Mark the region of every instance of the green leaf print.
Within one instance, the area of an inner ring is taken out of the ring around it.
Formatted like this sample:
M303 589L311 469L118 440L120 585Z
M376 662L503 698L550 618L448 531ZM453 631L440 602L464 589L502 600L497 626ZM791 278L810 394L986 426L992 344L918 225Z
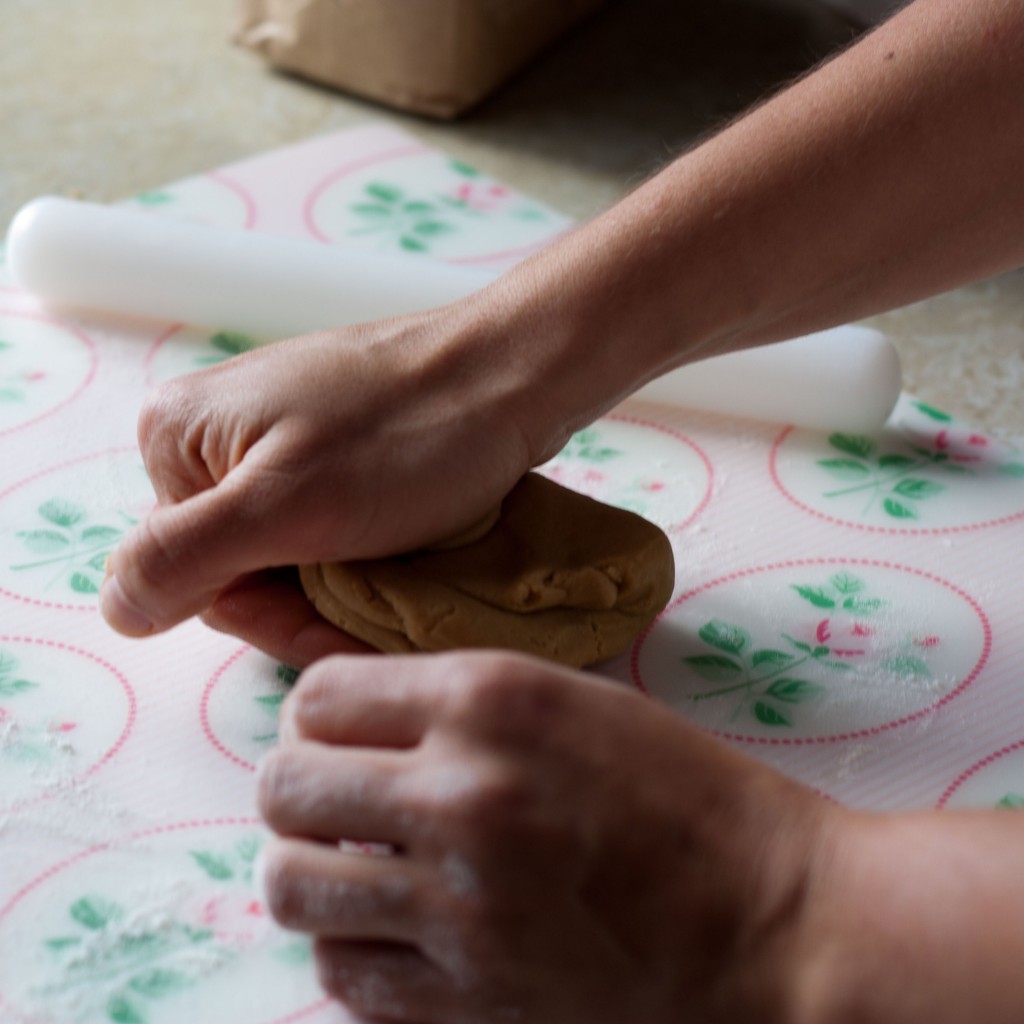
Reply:
M750 634L740 627L726 623L720 620L712 620L703 626L698 632L699 637L707 644L731 654L739 654L751 643Z
M30 554L40 557L30 561L10 565L13 571L27 571L56 566L56 572L45 586L47 590L62 579L75 594L94 596L99 592L107 560L127 528L134 524L135 520L121 513L125 525L117 526L107 523L89 523L86 509L78 503L62 499L52 499L37 508L37 514L50 526L19 531L15 534Z
M836 602L822 587L815 587L794 585L792 589L797 592L800 596L818 608L831 609L836 606Z
M918 516L915 510L903 503L890 498L886 498L883 503L883 507L886 513L894 518L901 519L917 519Z
M866 616L871 615L887 606L887 602L881 599L875 598L865 598L851 597L843 601L842 605L843 609L857 616Z
M721 655L702 655L684 658L684 662L689 666L702 678L710 682L731 682L740 676L743 671L743 666Z
M284 963L294 966L303 966L312 962L313 956L310 942L304 938L284 944L274 949L273 956Z
M922 659L909 655L902 655L888 659L883 662L883 668L896 674L906 676L927 677L931 675L929 667Z
M477 178L481 176L481 172L475 168L461 161L455 160L450 160L449 165L456 173L471 178Z
M107 1017L115 1024L146 1024L146 1018L138 1008L123 995L119 994L111 997L107 1004Z
M78 923L92 931L100 930L106 927L123 916L123 911L119 905L99 897L82 897L73 903L69 909L70 916Z
M894 488L894 493L913 500L920 500L931 497L945 490L944 485L921 479L908 478L899 482Z
M786 652L772 649L763 649L753 653L751 657L751 662L754 667L760 667L764 666L775 667L784 665L792 661L794 656Z
M69 916L84 932L80 935L66 935L42 940L50 961L60 972L55 981L41 990L45 993L70 993L91 1020L101 1019L128 1024L148 1021L148 1003L160 1001L201 980L210 970L232 960L234 951L214 944L214 932L171 918L157 907L150 926L145 925L146 915L129 917L122 906L98 895L81 897L69 906ZM205 950L203 961L195 961L192 951L201 944Z
M81 534L81 539L88 542L111 543L116 543L122 535L122 531L115 527L104 525L99 525L85 528Z
M67 548L72 543L67 535L50 530L39 529L19 532L17 535L31 552L35 554L51 554Z
M975 448L969 453L957 454L950 446L955 443L948 429L943 429L927 439L911 430L904 430L905 437L894 439L902 450L877 451L877 441L856 435L834 434L829 437L829 445L847 457L820 459L816 464L833 477L848 485L823 492L822 496L831 499L862 493L866 499L860 515L866 517L879 507L885 517L901 520L913 520L922 517L918 504L943 494L948 490L946 484L936 481L934 476L971 476L976 472L972 466L981 460ZM986 442L973 436L969 439L970 445L982 445ZM945 423L950 417L937 413L931 417Z
M856 641L861 636L871 636L856 622L888 606L888 601L871 595L864 580L846 570L834 573L825 584L789 584L789 589L801 600L830 613L812 626L814 643L797 639L786 633L776 634L792 651L773 645L755 645L750 632L738 624L712 619L697 630L697 637L717 653L698 653L680 658L691 675L687 682L692 686L695 677L711 687L689 696L691 701L723 700L732 707L728 722L748 713L760 724L776 729L793 728L796 709L825 697L829 689L822 680L851 672L856 665L850 661L867 654ZM915 654L908 651L891 656L887 668L906 677L929 672L927 665ZM832 634L845 639L830 647ZM813 668L818 678L807 678L806 672ZM807 619L806 611L798 613L802 623Z
M766 692L770 696L787 703L801 703L813 698L824 692L824 688L817 684L798 679L781 678L772 683Z
M921 412L930 418L939 422L947 423L952 421L952 416L938 409L923 402L914 402L914 406Z
M24 679L7 679L0 677L0 698L10 698L37 688L38 684L29 681Z
M194 361L196 365L212 365L220 363L249 351L259 346L259 342L250 336L239 332L225 331L219 331L208 338L208 344L214 350L213 354L197 357Z
M128 986L133 990L149 998L162 998L191 984L191 980L181 972L173 969L161 968L155 968L138 975L131 979Z
M360 203L352 206L353 212L372 218L390 217L393 212L390 207L378 204L368 203Z
M87 575L81 572L76 572L71 575L69 582L71 588L75 593L91 595L99 593L99 585L91 578Z
M754 706L754 714L758 721L766 725L774 727L781 726L792 726L792 721L783 714L764 701L757 701Z
M830 580L830 584L841 594L853 594L858 592L863 589L864 583L860 579L848 572L844 572L834 575Z
M862 479L871 473L869 465L863 462L847 459L828 459L819 460L817 464L828 471L834 476L841 480L847 480Z
M572 435L568 443L560 454L562 457L600 463L622 456L622 451L601 444L601 432L595 428L587 428Z
M1008 792L996 804L997 809L1006 809L1017 810L1024 809L1024 794L1013 792Z
M271 694L258 696L254 699L261 707L274 717L276 717L286 695L282 694Z
M252 867L262 843L260 836L252 835L239 840L232 849L221 853L208 850L190 851L191 857L209 879L219 882L235 881L244 883L252 878Z
M909 456L893 453L880 456L878 460L879 467L883 469L902 469L916 465L916 460Z
M58 499L54 499L44 503L37 511L40 516L49 522L62 527L69 528L77 524L86 514L85 509L73 502Z
M195 861L211 879L218 881L230 880L235 877L235 873L227 859L217 854L206 851L190 851L191 855Z
M404 194L402 190L396 186L380 182L373 182L366 186L365 192L369 195L386 203L396 203L402 198Z
M246 864L252 864L255 860L262 846L261 840L256 836L250 836L239 840L235 847L235 851L241 861Z
M174 199L173 195L168 192L160 190L148 190L135 195L135 201L146 206L155 206L164 205L173 201Z
M871 456L876 448L875 442L868 437L838 433L834 433L828 437L829 444L834 448L843 453L865 459Z
M295 683L299 676L299 670L285 664L278 664L276 671L276 677L282 682L289 686Z

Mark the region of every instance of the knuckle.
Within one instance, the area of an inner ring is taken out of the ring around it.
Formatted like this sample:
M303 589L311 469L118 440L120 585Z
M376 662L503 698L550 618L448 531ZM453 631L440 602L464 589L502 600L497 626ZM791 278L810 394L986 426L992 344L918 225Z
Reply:
M474 860L486 860L493 855L500 856L502 845L513 837L532 802L528 787L515 767L489 758L473 764L451 761L423 774L417 792L410 794L407 803L419 820L435 822L440 834L448 836Z
M371 955L360 953L343 943L318 941L314 946L314 959L319 983L326 993L344 1003L347 1008L359 1014L385 1015L389 1018L402 1013L401 990L388 975L386 969Z
M539 724L558 712L564 703L562 695L563 683L548 666L540 666L531 659L512 653L494 653L463 658L453 676L450 700L450 712L456 723L487 736L513 737L524 734L534 736Z
M338 690L337 672L332 659L328 658L315 663L302 672L282 707L282 715L299 734L309 732L323 714L325 707L336 699Z
M188 402L187 393L179 380L172 380L162 384L147 396L142 405L138 420L138 440L144 456L173 429L172 425L181 419Z
M273 828L284 824L285 813L293 802L292 797L298 784L301 771L295 752L285 747L280 747L268 753L260 765L257 786L257 797L259 810L266 821Z

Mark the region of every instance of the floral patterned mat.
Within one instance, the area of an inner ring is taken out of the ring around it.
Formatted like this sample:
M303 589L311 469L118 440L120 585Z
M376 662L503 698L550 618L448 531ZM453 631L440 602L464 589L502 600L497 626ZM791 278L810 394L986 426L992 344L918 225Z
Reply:
M159 382L234 356L254 343L235 333L168 324L129 330L94 321L55 320L14 288L0 261L0 1023L259 1024L348 1020L317 992L307 944L273 926L252 886L252 864L265 835L255 815L254 768L276 737L277 710L296 674L254 650L191 623L142 644L112 635L97 613L97 595L106 556L155 499L133 439L143 395ZM568 485L650 517L669 533L677 555L677 588L669 608L625 656L599 668L602 673L646 694L838 801L864 808L1024 805L1024 690L1017 681L1024 639L1016 621L1024 584L1014 565L1024 528L1024 455L905 395L885 430L873 438L722 419L634 401L582 432L542 471ZM321 138L138 195L127 202L169 216L504 269L570 226L558 213L389 127L375 125Z

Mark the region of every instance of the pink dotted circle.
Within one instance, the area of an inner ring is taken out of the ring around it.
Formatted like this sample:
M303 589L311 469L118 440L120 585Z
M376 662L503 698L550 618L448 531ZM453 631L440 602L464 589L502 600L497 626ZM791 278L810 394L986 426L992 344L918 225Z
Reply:
M108 661L87 651L55 640L17 635L0 635L0 644L5 643L41 646L60 650L89 660L106 670L121 687L127 700L127 712L124 726L116 740L101 756L85 769L70 777L68 781L75 783L93 775L115 758L122 750L135 724L137 712L137 702L134 691L124 674ZM8 807L0 807L2 813L10 813L48 799L51 794L44 792L34 797L19 801Z
M643 679L639 664L643 646L652 632L672 611L691 599L720 585L778 570L823 566L859 566L891 570L908 574L942 586L965 602L977 616L983 632L982 651L972 669L954 689L925 707L891 721L869 727L821 736L803 737L754 736L713 729L707 730L725 740L775 747L789 747L830 744L876 736L919 719L944 706L961 694L978 678L991 653L992 631L987 615L976 600L959 587L929 572L881 560L827 558L822 559L791 560L736 571L710 581L686 592L672 602L651 626L647 627L636 640L630 654L630 668L632 684L646 696L652 696Z
M5 316L30 320L48 324L58 328L81 343L89 353L89 367L85 376L79 383L73 392L54 405L28 420L0 431L0 437L6 436L30 427L55 414L76 400L94 380L98 364L98 357L95 342L82 330L51 317L38 313L0 308L0 316Z

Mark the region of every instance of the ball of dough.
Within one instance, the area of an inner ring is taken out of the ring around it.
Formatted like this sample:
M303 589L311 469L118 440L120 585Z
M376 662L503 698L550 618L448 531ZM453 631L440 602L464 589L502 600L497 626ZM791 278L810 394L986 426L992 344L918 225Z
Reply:
M620 654L668 603L674 584L674 561L670 541L660 529L634 513L611 507L530 472L507 494L494 525L483 535L461 546L424 550L389 558L343 563L320 563L299 568L306 593L325 618L377 649L386 652L437 651L460 648L505 648L526 652L578 668Z

